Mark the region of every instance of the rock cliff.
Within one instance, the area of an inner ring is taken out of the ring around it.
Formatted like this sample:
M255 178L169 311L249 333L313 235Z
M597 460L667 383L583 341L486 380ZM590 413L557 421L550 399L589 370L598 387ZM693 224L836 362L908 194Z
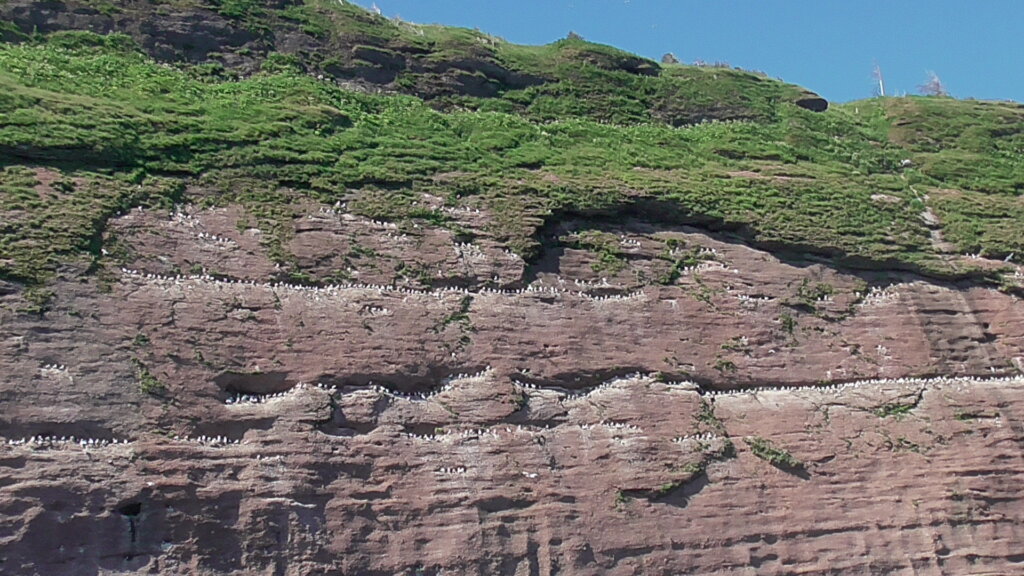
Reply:
M55 302L43 318L17 313L19 293L7 290L2 321L4 474L2 566L11 574L99 574L122 571L167 574L372 574L975 573L1012 572L1020 562L1022 443L1019 366L1024 355L1024 305L995 290L884 272L852 272L809 261L785 260L709 231L639 222L563 221L558 238L599 228L624 245L630 265L612 276L595 274L593 254L552 241L536 266L494 244L457 244L444 229L404 231L330 207L310 205L294 221L293 251L322 265L346 252L354 239L377 254L352 282L311 287L265 281L275 267L258 241L260 230L238 226L241 210L181 207L176 211L133 211L115 219L108 233L131 260L86 279L68 269L54 286ZM706 256L669 286L636 285L638 275L658 275L656 256L665 250L693 250ZM432 288L404 286L394 278L390 259L422 266L437 277ZM468 225L488 214L456 213ZM153 386L149 400L136 386Z
M1012 574L1024 570L1024 423L1024 270L1014 256L1022 246L1018 141L1019 105L895 98L831 108L815 95L756 75L654 62L574 39L543 47L512 47L478 33L388 21L344 3L118 3L9 0L1 5L0 149L0 574L63 576L120 574L325 576L791 574Z

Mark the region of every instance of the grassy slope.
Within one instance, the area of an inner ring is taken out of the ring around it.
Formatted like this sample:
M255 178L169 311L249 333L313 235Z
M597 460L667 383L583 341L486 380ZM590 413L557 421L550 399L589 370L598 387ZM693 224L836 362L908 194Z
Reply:
M122 37L63 32L31 43L0 45L0 212L0 275L37 285L45 282L62 260L99 255L98 237L108 217L135 204L179 202L186 180L220 191L219 201L243 201L271 219L283 185L322 202L355 197L352 207L379 218L444 220L443 215L418 213L412 205L415 190L447 196L450 203L481 203L496 213L492 232L528 255L537 226L558 212L609 213L624 209L649 210L651 217L735 227L757 242L953 274L957 266L936 256L920 214L927 203L943 220L945 236L962 250L999 257L1024 250L1024 202L1021 197L1024 109L1014 104L921 98L879 99L838 106L818 115L791 104L796 88L740 71L669 66L657 78L604 69L601 61L578 52L624 58L615 50L570 40L542 47L518 47L498 42L489 50L517 69L557 76L560 80L479 100L466 97L445 113L413 96L352 93L305 73L302 65L286 58L267 59L264 73L241 80L212 75L203 67L174 68L151 61ZM369 27L379 19L341 6L325 34L357 25L365 33L391 34L386 42L407 42L410 34L447 57L481 43L476 32L429 27L410 32L399 25ZM674 120L716 109L743 120L672 127L651 111L674 106ZM44 197L35 192L35 168L46 167L61 174L61 196ZM912 168L899 168L905 157L914 161Z
M209 10L227 18L235 27L246 30L260 41L242 50L225 45L224 52L211 53L205 69L231 75L237 70L223 68L225 54L293 64L307 72L347 79L371 75L398 92L429 97L432 107L445 110L460 109L512 112L537 120L562 119L575 114L617 123L661 121L677 125L708 119L768 119L774 114L774 102L805 96L799 88L776 82L751 83L750 74L730 75L728 69L709 73L695 68L674 67L670 73L658 75L660 65L612 47L570 38L542 46L516 45L477 30L394 21L337 0L305 0L294 4L261 0L166 0L126 3L107 0L58 0L70 10L91 8L123 19L145 21L178 11ZM490 93L487 97L468 96L476 91L459 89L462 83ZM294 50L282 37L296 38L305 48ZM380 78L390 74L397 76L390 84ZM715 75L714 83L705 82L708 75Z

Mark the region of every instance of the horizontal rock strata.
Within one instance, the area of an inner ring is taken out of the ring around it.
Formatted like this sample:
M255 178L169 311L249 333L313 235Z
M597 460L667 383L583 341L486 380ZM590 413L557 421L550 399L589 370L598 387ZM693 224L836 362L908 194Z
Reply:
M261 230L245 225L241 208L133 211L114 221L108 233L119 249L88 276L69 269L55 285L52 306L43 316L18 311L25 296L19 289L2 290L0 318L0 572L15 574L515 574L988 574L1020 571L1021 512L1024 309L1013 296L987 288L891 273L842 270L822 262L786 260L708 231L640 222L566 222L532 265L488 237L462 243L444 229L399 227L349 215L341 205L299 207L287 240L305 278L283 275ZM596 255L571 242L572 234L594 228L615 236L627 257L621 269L595 269ZM452 213L472 227L476 211ZM376 257L353 257L368 246Z

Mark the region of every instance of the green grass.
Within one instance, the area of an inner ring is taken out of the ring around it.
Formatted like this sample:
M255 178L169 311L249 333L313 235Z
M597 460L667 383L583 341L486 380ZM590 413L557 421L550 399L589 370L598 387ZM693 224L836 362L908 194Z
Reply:
M287 7L289 22L321 26L318 33L335 39L351 33L376 46L418 46L439 60L467 54L548 79L543 85L503 90L494 98L454 97L427 102L414 96L355 93L303 73L311 64L289 55L266 57L262 72L241 80L217 73L216 67L169 67L150 60L125 36L67 32L0 47L0 276L32 285L44 285L65 261L95 262L108 219L136 205L168 206L183 199L187 183L208 190L203 202L244 204L272 234L278 262L290 261L284 249L291 203L306 199L331 203L345 198L356 211L375 218L449 225L443 213L425 213L411 204L421 191L438 194L454 205L470 201L492 214L486 232L528 258L537 252L536 232L551 220L575 214L618 217L624 210L660 222L708 224L737 231L761 247L805 250L858 265L893 266L950 276L974 273L940 259L919 216L926 204L942 218L944 236L960 249L999 258L1024 251L1024 165L1021 105L931 98L876 99L837 106L815 114L792 104L800 89L758 75L735 70L667 65L654 77L626 70L651 65L618 50L573 39L535 47L513 45L479 32L390 22L353 7L313 3ZM217 5L233 18L267 24L271 8L241 0ZM604 270L622 265L615 247L589 243ZM39 169L55 182L37 182ZM706 118L736 121L693 124ZM328 10L328 20L312 18ZM671 271L660 282L675 281Z
M803 463L794 457L787 451L774 445L770 440L757 436L743 438L754 455L759 458L768 462L774 466L785 468L803 468Z
M619 249L619 239L615 234L593 230L588 230L562 238L564 244L573 248L592 252L596 258L591 266L595 273L616 273L625 268L626 262Z

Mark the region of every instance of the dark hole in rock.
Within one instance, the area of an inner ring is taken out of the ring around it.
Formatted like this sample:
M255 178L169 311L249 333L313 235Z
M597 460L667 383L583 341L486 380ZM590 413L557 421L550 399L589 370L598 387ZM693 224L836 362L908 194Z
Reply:
M484 366L459 366L454 368L445 366L436 367L410 367L407 371L400 374L390 373L348 373L343 376L337 375L321 374L315 381L329 386L333 385L343 389L355 389L373 385L382 386L392 391L406 394L415 393L428 393L433 392L443 387L443 380L455 376L460 373L471 374L484 370Z
M141 513L142 505L140 502L132 502L119 507L117 510L121 515L132 517L138 516Z
M288 380L287 373L281 372L250 373L226 372L215 377L214 381L221 388L230 393L255 394L269 394L287 391L293 387L294 383Z
M129 525L129 538L133 551L126 556L126 560L131 560L134 556L134 547L138 539L138 531L137 520L142 510L142 506L141 502L132 502L116 508L118 513L127 518Z
M82 420L73 422L58 422L46 421L27 423L16 430L6 431L0 422L0 431L4 432L6 436L32 437L41 436L45 438L52 437L57 439L74 437L78 439L112 440L115 436L112 430L99 421Z
M823 98L815 96L809 96L800 99L795 102L797 106L815 112L823 112L827 110L829 105L828 101Z
M198 423L192 435L218 436L224 436L233 441L242 439L248 430L270 430L276 421L277 417L257 417L253 418L240 418L227 421L211 420Z

